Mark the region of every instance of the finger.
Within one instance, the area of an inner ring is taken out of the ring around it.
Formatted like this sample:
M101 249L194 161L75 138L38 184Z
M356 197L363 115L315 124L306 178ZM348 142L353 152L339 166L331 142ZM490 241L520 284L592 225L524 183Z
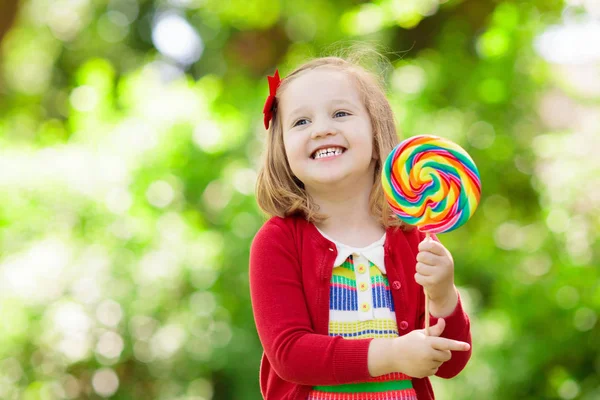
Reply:
M470 345L468 343L449 339L440 337L432 337L432 347L438 350L463 351L467 351L470 349Z
M432 357L433 360L437 362L442 363L447 361L451 359L452 355L451 351L447 350L441 351L443 350L435 350L434 348L434 353Z
M436 271L434 266L425 264L419 261L416 265L416 271L420 274L425 276L429 276L433 275Z
M421 252L429 252L439 256L441 256L445 255L446 251L445 247L439 242L432 240L429 241L425 240L419 244L418 249Z
M433 286L448 282L448 274L444 273L440 271L436 271L436 273L429 275L424 275L417 272L415 275L415 281L420 285L425 287L426 289Z
M441 319L438 319L437 323L429 328L429 335L433 337L439 337L442 333L444 331L445 327L446 324L444 318L439 318Z
M415 275L415 280L419 285L423 286L427 289L428 288L439 284L444 280L444 276L440 275L433 275L427 276L417 273Z
M443 318L439 318L436 324L429 327L429 331L430 332L426 333L424 328L417 330L420 332L427 337L427 336L434 337L438 337L443 331L445 327L445 321Z
M415 276L415 281L426 289L430 287L434 286L440 282L442 280L437 276L425 276L418 273L416 273Z
M428 286L432 284L434 282L433 281L432 277L428 276L425 276L418 273L417 273L413 276L415 276L415 280L419 285L424 286Z
M426 251L422 251L417 254L416 260L424 264L431 265L431 266L440 265L442 261L443 263L443 259L442 257L430 252Z

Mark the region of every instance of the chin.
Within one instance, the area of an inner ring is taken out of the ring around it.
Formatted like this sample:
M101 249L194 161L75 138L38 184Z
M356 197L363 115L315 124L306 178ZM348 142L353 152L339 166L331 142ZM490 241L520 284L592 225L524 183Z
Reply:
M351 174L345 173L332 173L330 174L322 174L319 176L315 176L311 177L310 181L315 185L321 186L325 186L325 188L329 188L334 187L345 182L351 181L355 180Z

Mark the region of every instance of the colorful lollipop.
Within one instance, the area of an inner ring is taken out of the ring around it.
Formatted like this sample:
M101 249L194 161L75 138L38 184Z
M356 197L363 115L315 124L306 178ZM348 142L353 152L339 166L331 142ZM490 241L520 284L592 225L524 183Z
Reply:
M416 226L429 237L429 233L449 232L461 226L473 215L480 199L481 185L479 174L474 162L464 149L449 140L429 135L420 135L405 140L393 149L385 161L382 173L382 183L386 199L394 212L402 221ZM429 310L427 294L425 292L425 331L429 335Z
M417 226L421 231L431 233L449 232L463 225L474 213L481 195L481 186L479 174L474 162L464 149L449 140L429 135L420 135L405 140L393 149L385 161L382 173L382 183L386 199L394 212L400 219L408 224Z

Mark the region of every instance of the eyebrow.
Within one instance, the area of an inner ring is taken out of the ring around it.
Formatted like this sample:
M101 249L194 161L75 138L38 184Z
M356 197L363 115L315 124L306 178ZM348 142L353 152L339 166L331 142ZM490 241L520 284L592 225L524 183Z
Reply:
M330 105L333 104L345 104L353 107L357 106L355 104L345 99L333 99L330 101ZM301 106L291 111L293 112L288 114L288 118L293 119L299 114L300 114L305 110L306 106Z

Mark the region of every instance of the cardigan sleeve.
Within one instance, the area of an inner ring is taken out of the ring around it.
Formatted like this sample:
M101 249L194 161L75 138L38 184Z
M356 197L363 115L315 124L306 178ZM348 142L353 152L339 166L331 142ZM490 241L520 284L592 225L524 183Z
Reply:
M332 337L314 332L303 288L300 262L290 230L282 222L275 222L271 219L260 229L253 240L250 251L249 273L252 308L258 334L267 358L278 375L283 379L294 383L306 385L335 385L369 379L368 362L368 350L371 339L345 340L340 336Z
M451 351L452 358L441 365L436 374L439 377L448 379L457 375L463 370L470 358L472 353L472 345L469 316L463 308L460 293L457 288L458 302L453 312L449 315L443 318L447 324L441 336L447 338L468 343L471 347L468 351ZM420 328L424 328L425 322L424 303L425 299L422 289L420 292L420 302L423 306L419 316L419 324ZM430 326L435 325L439 319L430 314ZM422 241L425 237L425 234L419 232L419 236ZM431 235L432 239L439 241L436 235Z

